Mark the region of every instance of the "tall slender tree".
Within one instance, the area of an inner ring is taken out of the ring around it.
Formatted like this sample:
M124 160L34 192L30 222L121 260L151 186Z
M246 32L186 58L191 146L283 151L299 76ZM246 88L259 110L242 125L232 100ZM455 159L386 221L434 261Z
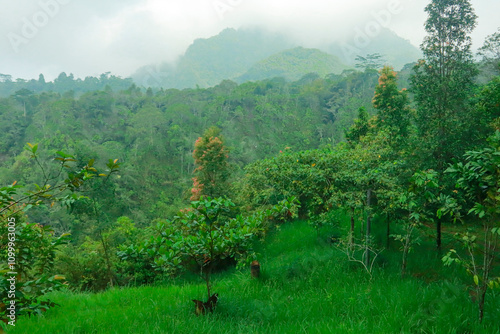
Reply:
M474 64L471 49L471 39L469 35L476 26L476 16L469 0L433 0L425 9L429 16L424 27L428 34L421 45L424 57L414 68L415 74L411 77L412 88L417 104L417 116L416 123L423 142L425 167L437 169L441 171L445 169L446 163L456 156L461 156L465 150L463 144L467 139L462 136L469 106L469 97L473 94L474 80L477 70Z
M428 18L425 24L425 28L428 34L421 45L424 57L414 68L415 74L411 77L412 89L417 104L416 117L416 123L419 134L419 144L415 149L419 154L422 169L432 168L440 172L444 171L447 165L454 157L459 157L470 147L472 134L474 133L474 121L471 117L470 97L473 95L474 79L477 74L477 70L474 64L471 49L472 42L469 34L475 29L477 16L468 0L432 0L425 10L428 14ZM441 247L441 219L437 221L437 248Z
M478 54L483 57L483 62L489 65L489 69L497 76L500 72L500 28L498 28L498 31L486 37L483 46L479 50Z

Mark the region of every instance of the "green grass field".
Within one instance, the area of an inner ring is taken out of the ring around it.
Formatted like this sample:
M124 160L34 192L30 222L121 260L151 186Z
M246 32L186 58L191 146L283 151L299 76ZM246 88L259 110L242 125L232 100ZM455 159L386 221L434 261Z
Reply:
M259 260L262 266L260 279L251 279L249 270L241 271L234 269L215 275L212 290L220 295L215 313L204 316L195 316L193 299L206 299L206 291L202 281L193 276L156 286L133 288L114 289L98 294L73 293L68 291L50 294L50 298L61 305L46 312L43 317L22 318L6 333L61 333L65 334L88 333L260 333L492 333L500 333L500 297L488 293L485 318L482 324L478 324L476 306L472 303L465 289L460 268L443 268L438 256L431 251L416 251L411 254L408 277L401 279L399 272L400 253L390 249L383 252L371 281L362 267L347 261L345 256L326 240L334 232L324 229L319 239L316 231L305 222L294 222L269 235L265 243L258 244ZM421 244L420 248L431 247L430 242Z

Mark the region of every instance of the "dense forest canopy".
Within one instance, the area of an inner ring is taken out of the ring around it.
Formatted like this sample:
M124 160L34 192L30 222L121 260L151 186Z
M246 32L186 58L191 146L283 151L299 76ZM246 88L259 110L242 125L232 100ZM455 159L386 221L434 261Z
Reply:
M373 91L378 75L374 69L363 72L350 71L339 75L330 75L323 79L315 74L306 75L300 81L288 82L280 78L239 85L231 81L225 81L213 88L190 90L161 90L154 92L150 89L144 92L133 84L125 90L114 91L110 88L84 93L78 97L64 93L49 92L37 93L24 89L9 97L1 99L2 113L2 151L0 159L2 163L1 182L10 183L16 180L24 184L35 183L39 174L29 172L31 163L22 152L26 142L39 143L41 151L48 155L60 149L72 152L81 158L93 157L103 159L110 157L118 158L127 172L114 183L116 199L110 212L126 213L140 220L154 217L172 205L179 205L189 197L185 194L194 169L192 154L194 140L213 124L221 128L230 151L230 161L236 173L250 162L274 155L288 147L298 150L311 149L340 142L356 115L355 111L363 105L373 112L370 106Z

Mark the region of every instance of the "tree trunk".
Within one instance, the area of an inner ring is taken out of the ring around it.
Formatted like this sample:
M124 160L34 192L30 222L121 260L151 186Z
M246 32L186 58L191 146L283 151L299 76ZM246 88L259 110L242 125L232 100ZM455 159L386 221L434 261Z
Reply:
M386 239L386 248L388 248L389 250L390 244L390 215L387 215L387 222Z
M350 222L351 222L349 238L349 245L352 249L352 247L354 243L354 235L355 223L354 218L355 208L353 207L351 207L351 213Z
M406 274L407 263L407 259L409 251L409 244L410 240L408 239L411 237L407 232L407 237L403 248L403 252L401 270L401 277L404 278Z
M210 263L205 274L205 278L207 290L207 300L209 299L211 295L210 292L210 281L211 271L212 263Z
M370 210L371 198L371 190L370 188L367 192L367 213L366 230L365 251L365 264L368 268L370 264L370 256L369 247L371 231L371 214Z
M181 179L183 176L183 171L184 157L184 153L185 152L181 151L181 162L180 166L181 174Z
M104 252L107 268L107 272L109 281L110 283L110 287L112 288L114 287L113 280L112 266L111 265L107 248L106 243L102 235L102 233L100 233L100 237Z
M479 296L478 295L479 301L478 300L479 312L479 322L481 323L483 319L484 315L484 309L485 297L487 289L487 287L480 289L482 290Z
M401 272L401 277L404 278L406 274L407 258L407 250L404 250L402 263Z
M441 251L441 220L439 217L436 222L436 244L438 251Z

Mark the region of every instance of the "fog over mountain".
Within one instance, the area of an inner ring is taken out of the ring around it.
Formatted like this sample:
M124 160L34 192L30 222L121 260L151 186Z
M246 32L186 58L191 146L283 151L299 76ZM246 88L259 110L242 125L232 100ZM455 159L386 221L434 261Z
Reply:
M217 35L206 39L197 39L188 48L174 63L165 62L143 66L131 75L140 87L187 88L205 88L214 86L227 79L240 82L270 79L274 77L282 77L288 80L296 80L309 73L317 73L321 78L329 74L340 74L343 70L354 68L358 62L356 57L377 54L381 56L380 64L388 64L399 70L405 65L422 57L419 49L387 28L381 27L377 33L370 36L361 32L355 32L348 40L332 42L327 40L316 48L305 48L288 35L259 28L241 28L237 30L228 28Z
M417 47L425 35L423 27L426 18L424 7L428 4L428 0L358 0L349 2L325 0L306 1L292 0L191 0L187 1L169 0L109 0L105 1L89 0L85 1L67 0L11 1L1 0L2 18L0 22L0 73L28 79L37 78L40 73L44 73L47 80L52 80L64 71L81 78L110 71L115 75L128 76L144 65L175 62L197 38L207 38L217 35L226 28L257 27L285 35L295 44L308 48L320 48L327 43L342 42L350 48L364 52L367 43L378 37L383 28L388 28ZM496 31L499 24L495 13L500 12L500 0L476 0L472 2L478 16L478 26L473 35L475 47L480 46L486 36Z

